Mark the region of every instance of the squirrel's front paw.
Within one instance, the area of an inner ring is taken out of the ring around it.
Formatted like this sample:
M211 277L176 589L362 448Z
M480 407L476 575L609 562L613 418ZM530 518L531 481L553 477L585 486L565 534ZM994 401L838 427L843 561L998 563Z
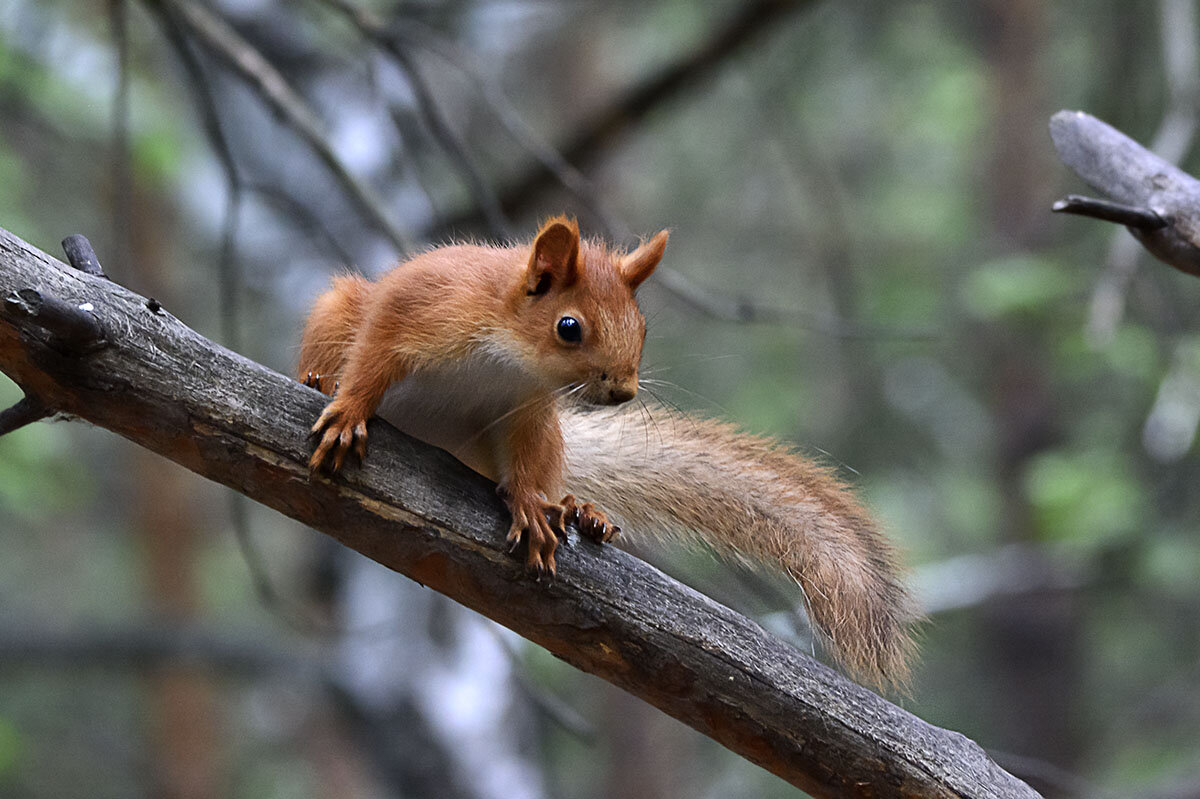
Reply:
M309 461L310 470L315 472L328 462L333 472L340 470L348 453L353 450L361 460L365 457L367 436L366 419L360 415L350 411L335 398L324 410L312 429L312 436L319 437L319 442Z
M610 522L604 512L596 508L589 502L579 503L573 495L568 494L561 501L564 513L564 519L575 524L581 534L598 543L607 543L620 534L620 527Z
M498 492L505 500L513 519L507 538L511 551L515 551L524 538L527 546L526 568L539 575L548 571L552 576L556 570L554 555L558 543L557 533L562 532L564 509L561 505L547 501L541 494L529 493L514 495L502 489Z

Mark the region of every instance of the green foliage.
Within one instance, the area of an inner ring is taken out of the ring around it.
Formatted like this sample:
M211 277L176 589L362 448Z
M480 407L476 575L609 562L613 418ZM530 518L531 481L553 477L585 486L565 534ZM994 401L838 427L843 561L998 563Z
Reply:
M973 315L984 320L996 320L1008 316L1041 313L1073 290L1072 281L1062 268L1050 260L1032 255L1021 255L1000 258L986 262L972 269L962 287L962 305Z
M23 744L21 734L14 724L8 719L0 716L0 785L12 779L12 775L21 756Z
M7 516L23 523L44 521L57 514L86 505L90 498L85 477L75 481L68 465L70 436L64 425L40 423L26 427L0 438L0 518ZM22 396L18 387L6 378L0 378L0 408L9 407Z
M1063 540L1083 549L1096 548L1139 533L1148 510L1143 490L1124 459L1110 451L1086 451L1077 453L1057 450L1034 456L1025 474L1025 490L1036 515L1039 533L1047 538Z

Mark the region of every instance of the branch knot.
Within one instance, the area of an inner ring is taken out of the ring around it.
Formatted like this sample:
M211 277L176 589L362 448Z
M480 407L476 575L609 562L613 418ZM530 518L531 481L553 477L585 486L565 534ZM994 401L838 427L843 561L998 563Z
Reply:
M47 345L64 355L79 356L92 352L107 345L103 327L94 313L91 303L76 305L66 302L32 288L24 288L11 293L4 300L6 310L10 316L28 318L49 335L44 340Z

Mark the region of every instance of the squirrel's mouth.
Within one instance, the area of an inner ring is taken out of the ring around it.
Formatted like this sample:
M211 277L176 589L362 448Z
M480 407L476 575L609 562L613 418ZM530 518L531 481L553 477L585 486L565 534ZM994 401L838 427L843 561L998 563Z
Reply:
M582 404L597 406L613 406L622 404L631 400L637 395L636 383L630 386L601 382L588 382L574 391L568 392L568 397Z

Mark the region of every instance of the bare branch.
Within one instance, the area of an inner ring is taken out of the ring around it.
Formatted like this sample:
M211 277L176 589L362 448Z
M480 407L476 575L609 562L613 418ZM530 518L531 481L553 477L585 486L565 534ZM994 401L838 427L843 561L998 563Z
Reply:
M747 298L727 297L708 291L677 270L661 266L656 269L652 279L678 300L707 317L724 322L747 324L780 324L810 330L833 338L848 339L886 339L894 341L926 341L936 337L935 332L923 330L899 330L877 326L870 326L833 317L826 317L792 308L765 306Z
M633 230L608 209L594 183L573 166L529 124L524 119L508 97L497 75L480 63L476 55L418 21L409 19L402 25L381 27L377 18L367 17L375 23L368 29L372 38L383 37L418 47L435 55L460 72L475 84L481 99L512 139L525 150L571 195L573 199L595 219L606 236L624 241L632 240L635 236ZM348 8L352 7L347 0L331 0Z
M510 220L501 207L500 202L463 140L453 128L439 106L414 59L397 38L388 34L382 20L367 9L361 8L343 0L322 0L324 4L340 12L356 26L364 37L377 43L405 75L413 91L419 116L450 162L461 175L493 235L500 237L510 237L512 232Z
M111 30L117 59L116 81L112 103L113 146L112 173L114 189L114 200L112 208L112 230L116 261L120 269L129 269L132 255L132 222L133 182L131 164L129 123L130 109L130 57L128 35L128 0L109 0L109 13Z
M103 629L88 628L66 631L49 631L43 628L0 627L0 663L5 669L23 665L45 668L47 664L85 668L111 668L156 669L164 665L201 664L210 670L254 676L267 672L279 672L319 679L325 666L317 659L300 651L294 651L266 641L260 636L236 636L228 632L204 629L196 626L175 624L170 626L144 626Z
M207 9L189 0L147 0L147 2L164 2L177 11L184 22L202 43L250 86L275 113L305 141L327 167L368 221L384 234L401 253L410 252L413 248L408 236L391 220L386 210L386 204L373 188L353 175L334 151L324 130L324 125L315 112L266 58L223 20Z
M52 410L47 408L42 402L35 397L27 394L14 405L0 412L0 436L5 435L31 423L38 421L52 415Z
M1031 789L1002 770L965 737L926 724L764 632L760 627L621 551L574 538L561 548L556 581L535 583L503 545L508 522L492 485L443 452L408 439L377 419L370 422L373 450L365 465L336 478L309 475L307 431L326 399L318 393L213 344L167 314L149 309L145 299L108 281L69 269L9 233L0 231L0 292L17 294L37 284L39 293L75 307L89 303L111 334L106 347L84 353L62 353L45 344L37 320L0 306L0 370L54 407L103 426L332 536L342 543L504 624L568 662L630 691L817 797L871 794L878 797L1036 797Z
M1083 112L1059 111L1050 122L1051 134L1061 159L1087 182L1108 194L1124 205L1148 209L1169 224L1159 227L1129 227L1130 232L1157 258L1183 272L1200 276L1200 182L1105 123Z
M386 26L378 17L346 0L321 0L327 4L335 6L353 19L365 36L392 47L401 47L400 42L413 43L436 54L475 82L482 98L501 124L522 147L532 154L549 182L557 182L584 208L594 216L609 237L624 241L634 238L633 228L608 210L600 200L598 188L560 152L542 139L522 118L508 99L498 80L476 63L473 55L415 21L407 21L401 26ZM710 318L724 322L783 324L809 330L835 338L858 339L887 338L893 340L928 340L933 335L925 331L900 331L866 326L835 318L826 318L792 309L765 306L747 298L730 299L705 290L684 274L666 267L660 267L655 276L655 282L677 300ZM743 27L738 29L744 36L753 33ZM452 222L441 227L450 229ZM627 97L637 93L632 89Z
M260 183L248 183L245 188L255 195L256 199L285 217L290 217L297 225L304 235L316 242L320 242L332 257L343 266L354 263L354 258L331 229L324 218L299 200L276 186Z
M596 735L595 727L572 706L542 686L537 685L532 678L528 668L521 658L521 653L510 639L496 625L484 622L484 627L493 637L509 660L512 668L512 676L517 687L538 713L576 738L589 743L594 742Z
M813 5L813 0L754 0L738 6L736 13L693 49L624 90L609 103L568 134L557 149L567 163L583 169L654 110L709 80L727 61L767 31L779 25L791 14ZM555 174L542 163L537 163L499 192L503 209L512 217L530 207L555 180ZM473 209L446 220L446 229L455 230L479 224L478 211Z
M217 270L220 286L219 312L222 334L226 345L236 349L240 343L239 307L241 276L236 259L236 245L237 229L244 190L244 183L222 124L208 76L188 42L173 11L160 3L150 3L150 9L155 15L188 76L188 84L194 94L205 133L226 177L227 194L225 216Z

